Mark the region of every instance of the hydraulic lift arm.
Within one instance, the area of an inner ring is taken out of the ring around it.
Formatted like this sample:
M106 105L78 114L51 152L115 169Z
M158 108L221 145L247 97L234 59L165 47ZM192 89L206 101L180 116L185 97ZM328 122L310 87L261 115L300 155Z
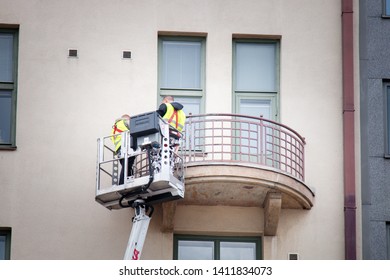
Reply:
M148 206L143 200L139 199L134 202L132 207L134 208L135 214L133 218L133 224L132 229L126 249L124 260L138 260L140 259L144 243L147 233L151 217L153 213L154 209L152 206Z

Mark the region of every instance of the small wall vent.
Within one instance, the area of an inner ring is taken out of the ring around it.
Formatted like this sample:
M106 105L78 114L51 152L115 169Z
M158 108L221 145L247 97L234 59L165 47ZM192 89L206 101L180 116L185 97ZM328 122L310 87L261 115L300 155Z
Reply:
M288 258L290 260L299 260L299 257L297 253L289 253Z
M68 52L68 56L71 57L78 57L78 50L76 49L69 49Z
M123 51L123 58L126 59L131 59L131 51Z

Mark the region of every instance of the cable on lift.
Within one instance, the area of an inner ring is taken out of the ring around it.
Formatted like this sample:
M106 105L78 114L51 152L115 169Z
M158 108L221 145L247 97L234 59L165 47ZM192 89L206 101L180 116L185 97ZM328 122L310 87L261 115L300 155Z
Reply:
M152 151L152 147L148 145L146 149L147 149L148 154L149 168L149 181L147 185L142 187L142 190L143 192L147 190L150 186L154 179L154 168L152 162L152 154L151 156Z
M127 201L128 206L123 204L123 200L124 200L136 194L141 194L146 192L152 183L154 179L154 173L155 169L153 165L152 156L152 151L154 147L156 149L160 147L160 145L158 142L154 142L145 147L147 151L149 164L149 180L147 184L142 187L140 191L132 192L122 195L119 201L119 205L123 208L127 208L132 207L134 208L130 201Z

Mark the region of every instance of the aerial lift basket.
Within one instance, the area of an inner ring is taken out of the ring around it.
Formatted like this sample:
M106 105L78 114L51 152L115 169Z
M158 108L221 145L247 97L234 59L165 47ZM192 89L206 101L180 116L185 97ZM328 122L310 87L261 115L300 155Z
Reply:
M153 210L153 204L184 198L184 174L183 157L178 153L182 138L180 133L172 127L155 112L151 112L131 117L130 126L130 131L121 133L121 148L119 154L115 153L114 145L112 139L115 135L109 135L98 139L98 150L96 175L96 193L95 200L108 209L120 209L130 207L134 209L133 225L125 255L125 259L139 259ZM129 156L135 158L131 174L128 174L128 160ZM121 168L124 168L124 183L120 183L119 176ZM122 160L123 166L119 165Z

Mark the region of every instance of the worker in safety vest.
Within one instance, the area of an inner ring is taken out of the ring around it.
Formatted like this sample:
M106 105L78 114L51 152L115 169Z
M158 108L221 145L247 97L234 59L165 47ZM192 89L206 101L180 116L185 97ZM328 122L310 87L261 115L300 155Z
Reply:
M183 129L185 124L186 118L186 116L183 110L183 106L181 103L175 102L173 97L171 96L166 96L163 100L157 111L160 116L165 120L173 127L177 129L180 133Z
M126 132L124 131L129 131L130 123L130 116L126 114L125 114L120 117L122 118L117 119L112 127L112 129L111 133L112 137L111 138L114 144L115 148L115 153L116 155L120 155L121 151L121 145L122 137L121 133ZM127 171L127 176L132 176L133 174L133 170L132 168L134 163L135 157L133 156L128 158ZM119 185L123 184L124 182L124 158L122 158L119 160L122 167L121 169L119 181Z

